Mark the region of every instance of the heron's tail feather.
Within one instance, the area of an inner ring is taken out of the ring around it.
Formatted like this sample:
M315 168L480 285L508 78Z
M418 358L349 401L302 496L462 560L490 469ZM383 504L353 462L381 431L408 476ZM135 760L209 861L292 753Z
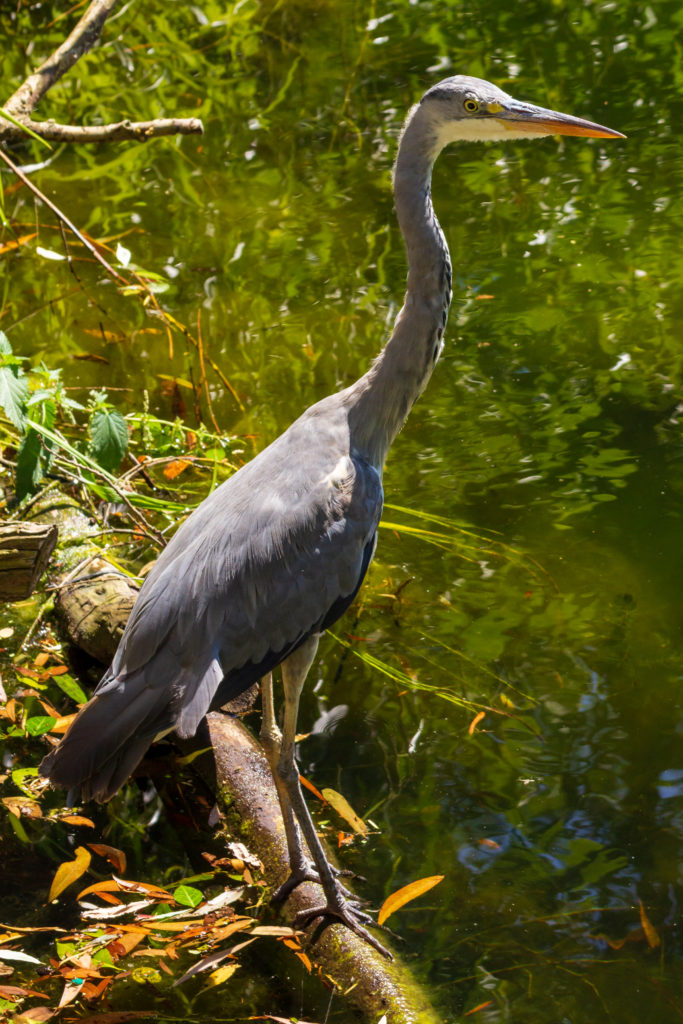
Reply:
M132 696L128 685L109 686L92 698L80 711L57 748L45 757L40 766L40 774L56 785L67 788L84 802L91 799L101 802L109 800L138 765L154 738L172 727L172 715L166 699L161 707L159 690L147 686Z

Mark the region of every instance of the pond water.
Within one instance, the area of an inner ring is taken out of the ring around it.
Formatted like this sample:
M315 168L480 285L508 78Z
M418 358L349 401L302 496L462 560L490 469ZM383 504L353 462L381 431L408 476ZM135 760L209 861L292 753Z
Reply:
M681 10L676 4L530 2L507 9L481 2L180 3L127 4L105 30L105 45L55 87L41 113L61 120L199 114L206 124L204 137L57 151L32 179L94 238L120 240L138 264L168 282L158 301L180 322L197 331L240 399L210 377L213 410L223 429L244 437L245 452L262 448L309 404L356 379L382 345L403 295L406 261L392 209L390 170L402 118L428 85L461 71L491 79L514 95L607 124L629 136L625 141L566 139L450 148L435 168L433 199L453 255L455 288L444 356L389 457L385 478L387 509L376 558L361 598L324 642L301 709L301 731L335 708L336 727L299 745L302 770L316 785L337 788L379 832L341 856L369 879L363 890L374 905L412 879L443 873L443 882L390 921L446 1022L480 1006L472 1020L544 1024L679 1020L683 1015L681 900L683 824L681 533L683 454L680 432L683 304L681 106ZM61 251L60 233L22 190L6 192L6 211L39 237L3 259L3 328L18 353L63 369L65 383L75 388L106 387L123 412L141 406L146 388L152 410L171 419L176 411L162 376L199 379L196 352L177 335L171 360L166 335L134 296L121 297L95 266L42 260L34 246ZM37 33L33 60L63 34L63 26L21 6L19 23L2 22L0 37L19 81L31 32ZM297 1006L283 995L281 1011L322 1020L328 997L309 985ZM240 1006L227 985L221 992L222 1017ZM25 164L46 159L41 149L20 151ZM329 1019L349 1019L338 1004Z

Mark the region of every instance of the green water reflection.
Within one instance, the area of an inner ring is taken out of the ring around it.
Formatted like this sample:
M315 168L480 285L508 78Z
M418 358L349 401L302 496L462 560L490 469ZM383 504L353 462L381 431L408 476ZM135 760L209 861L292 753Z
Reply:
M387 501L458 521L464 530L446 550L385 528L364 598L338 628L359 638L350 652L329 638L302 710L302 724L345 704L335 732L301 745L302 768L317 784L337 787L382 833L346 857L370 879L365 890L374 904L413 878L444 873L444 883L392 920L448 1022L486 1001L474 1020L517 1022L675 1021L683 1016L680 910L683 820L681 543L683 463L680 434L683 288L681 177L681 9L675 4L519 3L507 11L494 4L446 2L165 4L153 0L114 23L106 46L50 95L51 117L200 114L207 125L204 139L62 152L33 179L95 237L122 237L138 265L168 276L163 306L192 327L200 313L204 344L242 398L243 412L214 378L213 405L222 426L263 446L308 404L359 376L381 344L402 293L406 267L388 185L395 140L405 110L427 86L451 71L483 75L522 97L599 120L629 134L626 142L566 140L451 149L434 175L435 204L452 249L456 286L445 355L391 454L386 474ZM122 410L140 406L143 385L160 416L173 413L158 375L197 376L196 355L177 340L172 363L160 324L83 262L76 282L66 265L42 261L29 245L4 259L3 327L16 351L64 368L68 384L117 388ZM469 736L472 711L433 695L401 687L366 666L353 652L366 652L428 684L495 708ZM25 194L6 199L8 211L29 229L36 215ZM312 988L294 1012L321 1020L327 1000ZM29 20L25 11L12 48L12 73L19 77ZM651 949L640 931L639 900L662 943ZM41 214L40 245L60 249L60 237ZM429 525L390 509L386 519ZM103 357L106 364L75 359L86 352ZM47 50L57 27L38 36Z

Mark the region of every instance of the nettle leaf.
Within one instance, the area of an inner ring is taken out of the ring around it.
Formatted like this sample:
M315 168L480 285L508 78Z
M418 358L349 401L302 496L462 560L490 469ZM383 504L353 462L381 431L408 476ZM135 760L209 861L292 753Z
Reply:
M29 396L29 386L17 359L13 356L11 346L5 334L0 331L0 404L10 422L19 430L23 431L25 422L25 406Z
M40 435L31 427L22 440L18 450L16 468L16 497L20 501L36 491L43 477L43 468L41 462L43 447Z
M93 413L90 421L91 453L101 467L110 471L117 470L126 452L128 444L128 434L126 421L119 411L114 409L100 409Z

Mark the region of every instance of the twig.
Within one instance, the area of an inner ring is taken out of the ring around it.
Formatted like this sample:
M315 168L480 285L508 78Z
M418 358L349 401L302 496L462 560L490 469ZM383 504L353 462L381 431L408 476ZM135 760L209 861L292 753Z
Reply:
M31 191L64 223L95 258L107 271L110 275L125 285L130 283L108 263L93 244L89 242L86 238L66 215L39 189L29 180L0 147L0 158Z
M70 70L81 56L92 48L98 39L105 22L118 0L93 0L88 8L67 38L50 56L43 64L26 79L5 105L8 112L19 118L28 116L46 93L66 72Z

